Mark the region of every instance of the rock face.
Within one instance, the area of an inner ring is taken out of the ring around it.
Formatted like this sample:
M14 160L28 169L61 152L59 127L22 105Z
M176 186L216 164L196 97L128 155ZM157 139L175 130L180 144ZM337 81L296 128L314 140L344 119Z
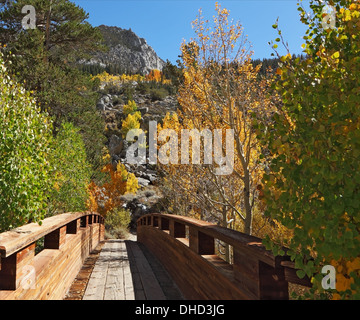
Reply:
M153 48L148 45L145 39L138 37L133 31L120 28L102 25L98 27L104 38L106 45L111 49L107 52L96 53L93 58L85 63L90 64L97 64L101 66L110 65L118 66L125 72L145 74L149 73L151 70L156 69L162 70L165 63L162 59L159 58Z

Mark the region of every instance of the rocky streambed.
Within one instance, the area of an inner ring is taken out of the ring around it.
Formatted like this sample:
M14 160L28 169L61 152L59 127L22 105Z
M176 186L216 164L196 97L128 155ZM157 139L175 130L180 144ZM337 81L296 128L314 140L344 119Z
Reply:
M162 195L158 185L160 177L155 165L149 164L148 161L144 164L128 164L126 157L126 151L131 144L123 138L121 132L121 124L125 117L123 110L123 105L118 101L125 101L124 97L113 94L104 94L100 99L97 106L102 113L106 123L106 135L108 139L108 148L114 168L120 162L124 164L127 171L133 173L137 178L140 187L137 193L124 195L120 198L124 201L124 207L131 211L132 217L131 228L135 228L137 219L144 214L161 211L162 207L161 203ZM161 100L153 101L149 95L144 95L138 94L133 97L141 114L141 128L147 133L150 120L153 121L161 122L167 112L172 112L176 111L178 107L176 96L168 96Z

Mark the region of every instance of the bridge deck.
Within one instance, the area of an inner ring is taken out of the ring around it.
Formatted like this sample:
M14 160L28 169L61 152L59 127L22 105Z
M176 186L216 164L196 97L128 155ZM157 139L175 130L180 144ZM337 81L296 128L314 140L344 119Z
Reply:
M159 262L145 247L133 240L108 240L103 245L102 249L94 266L90 277L87 283L82 299L86 300L176 300L183 298L177 287Z

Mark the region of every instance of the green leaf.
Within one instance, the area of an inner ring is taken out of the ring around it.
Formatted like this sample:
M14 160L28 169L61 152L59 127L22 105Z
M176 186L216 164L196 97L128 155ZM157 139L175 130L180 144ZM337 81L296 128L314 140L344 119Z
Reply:
M302 279L305 277L306 273L302 270L297 270L296 273L299 278Z

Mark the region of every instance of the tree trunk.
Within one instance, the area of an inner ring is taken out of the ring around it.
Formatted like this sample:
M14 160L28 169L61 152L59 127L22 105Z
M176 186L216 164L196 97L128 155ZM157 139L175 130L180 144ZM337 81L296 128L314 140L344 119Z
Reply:
M227 218L227 211L226 206L223 206L222 213L222 226L226 228L228 227ZM225 251L224 258L226 262L230 263L230 248L229 244L225 243L224 242L224 247Z
M252 213L250 201L250 178L249 171L245 169L244 182L244 203L246 216L245 219L244 233L250 235L251 235L252 231Z

